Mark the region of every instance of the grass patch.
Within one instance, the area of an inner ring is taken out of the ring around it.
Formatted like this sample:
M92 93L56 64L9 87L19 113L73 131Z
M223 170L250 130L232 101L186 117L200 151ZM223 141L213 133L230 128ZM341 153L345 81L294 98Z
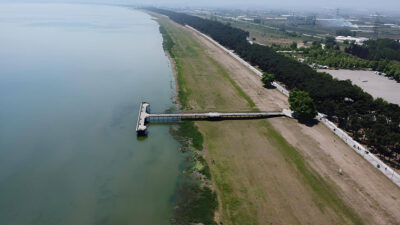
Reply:
M191 144L194 148L198 150L202 150L203 149L203 145L204 139L202 135L198 130L196 126L193 121L185 121L181 123L180 122L178 129L173 133L176 135L190 139L191 143Z
M176 137L180 137L176 139L181 141L182 145L187 146L190 150L193 146L196 150L191 151L192 157L188 157L189 166L185 169L184 178L181 182L178 190L177 199L177 204L173 221L173 224L186 224L201 223L205 225L216 225L214 218L215 211L218 205L217 195L208 186L202 185L204 182L204 178L195 175L196 171L204 175L207 179L211 179L211 173L206 161L202 156L198 154L198 151L203 149L203 136L198 130L193 121L186 121L179 124L177 130L172 133ZM189 144L182 143L182 140L189 140Z
M180 60L176 59L175 60L175 64L176 62L175 68L177 75L178 91L178 98L182 109L185 109L190 110L191 108L188 103L188 98L190 94L191 93L189 89L186 88L187 84L186 85L186 81L184 78L183 71Z
M162 25L161 27L160 25L159 30L162 35L163 39L163 46L164 50L168 52L173 59L174 57L174 55L172 49L173 48L175 44L170 36L166 30Z
M185 80L183 76L183 72L182 68L181 63L174 52L174 49L175 43L172 38L163 24L159 23L160 25L159 29L161 34L162 34L163 40L163 46L164 50L168 53L171 58L174 59L175 65L175 69L177 74L178 92L178 97L180 104L183 109L185 109L189 108L188 105L188 96L191 92L185 88L186 84Z
M196 161L194 166L193 169L200 171L201 170L205 167L203 165L200 161Z
M214 218L214 212L218 205L216 193L212 191L209 187L200 187L198 183L190 183L186 182L183 188L184 191L180 193L181 199L179 206L176 210L176 216L174 224L186 224L201 223L205 225L216 225Z
M222 110L249 107L255 110L255 104L251 99L230 76L222 66L204 51L194 39L182 29L177 28L166 19L162 19L161 24L165 24L166 29L175 44L171 49L174 53L174 58L176 66L179 100L183 109L188 109L192 106L197 110L210 105L220 106ZM254 187L249 186L236 176L240 168L235 165L231 158L224 154L219 156L217 152L229 145L230 140L223 139L222 134L218 135L223 130L207 129L213 126L200 122L199 125L207 140L207 147L210 158L215 160L211 167L213 180L218 188L218 194L222 208L221 214L224 224L258 224L257 214L267 212L259 209L254 197L255 193L264 201L268 200L262 189L257 186L257 181L253 181ZM332 185L308 166L302 155L283 138L268 122L262 122L260 132L264 132L269 141L284 157L283 162L292 165L294 170L299 173L298 178L310 192L310 196L322 212L332 209L338 216L331 219L339 218L342 224L362 224L361 220L352 209L347 206L339 197ZM202 188L199 179L191 182L186 182L180 194L180 203L177 212L177 224L201 223L208 224L215 224L213 217L217 206L217 196L209 187ZM194 122L188 121L180 124L176 134L188 138L195 149L202 150L204 139ZM194 155L192 167L209 179L211 178L210 169L202 156ZM223 95L227 87L229 95ZM293 221L297 221L295 215L291 215ZM226 145L221 145L220 141L226 141ZM244 138L252 138L243 134ZM203 166L200 170L200 162ZM286 212L291 213L290 208Z
M201 223L205 225L216 225L214 218L215 211L218 205L217 195L208 187L203 184L205 179L194 175L196 171L204 175L207 179L211 179L211 175L210 170L205 159L196 151L202 151L204 139L202 135L193 121L185 121L178 124L178 128L171 131L174 137L185 147L191 150L192 157L188 157L184 169L185 173L183 174L184 178L180 182L177 195L177 206L172 224L188 224ZM184 52L182 49L177 49L177 45L174 41L175 36L171 36L168 30L169 25L163 23L159 19L160 27L160 31L163 36L163 44L164 48L174 60L176 73L177 73L178 97L182 109L190 109L188 102L191 91L187 86L187 82L184 73L184 68L185 62L182 56L189 57L198 54L192 46L187 45Z
M207 56L210 61L218 70L223 76L225 78L226 78L235 89L238 93L240 97L244 98L248 103L251 108L253 108L256 106L253 100L241 89L238 85L230 76L226 71L227 70L223 69L221 65L214 60L211 56Z
M234 176L236 167L232 165L232 161L229 156L220 158L215 156L220 149L218 141L215 137L218 137L217 131L211 127L212 128L206 128L207 140L207 149L210 155L214 155L215 161L212 172L212 177L218 189L218 194L222 207L222 215L224 224L254 225L259 224L256 217L257 213L256 207L250 202L248 194L249 187L245 186L241 180ZM239 196L236 189L238 187L242 187Z
M173 54L175 63L175 71L177 76L178 96L182 110L191 110L193 109L200 110L208 108L223 109L228 109L224 106L230 105L232 101L236 103L232 109L237 109L250 108L255 111L255 104L252 100L236 83L230 76L228 72L214 59L204 51L203 46L191 37L189 32L178 28L164 19L159 19L160 24L165 28L163 32L171 38L174 45L170 50ZM234 89L234 92L229 95L223 90ZM223 84L208 90L213 84Z
M297 149L292 146L267 122L264 123L267 128L267 133L265 134L270 141L274 143L283 154L287 160L291 162L296 168L302 176L301 177L304 183L310 186L316 196L316 203L322 212L326 204L337 212L344 217L348 219L354 224L363 224L361 218L349 207L341 200L333 188L331 184L329 184L311 168L307 164Z
M204 175L207 179L211 180L211 173L210 169L208 165L203 157L199 157L201 158L199 160L203 163L203 167L199 172Z

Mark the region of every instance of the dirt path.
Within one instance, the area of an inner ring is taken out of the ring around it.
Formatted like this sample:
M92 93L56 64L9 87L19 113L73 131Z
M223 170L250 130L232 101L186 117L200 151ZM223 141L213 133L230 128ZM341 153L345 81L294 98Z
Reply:
M308 127L300 124L294 120L290 120L283 118L275 118L269 120L275 129L292 145L298 148L306 159L309 164L324 177L340 188L340 195L361 217L366 218L365 221L370 224L400 224L400 189L363 159L352 150L348 146L321 124L312 127ZM206 52L226 69L234 80L252 99L260 110L279 110L283 108L288 108L287 98L276 90L263 88L258 76L239 63L233 58L210 42L193 31L188 29L198 41L204 45ZM345 174L341 176L337 174L338 168L342 168Z

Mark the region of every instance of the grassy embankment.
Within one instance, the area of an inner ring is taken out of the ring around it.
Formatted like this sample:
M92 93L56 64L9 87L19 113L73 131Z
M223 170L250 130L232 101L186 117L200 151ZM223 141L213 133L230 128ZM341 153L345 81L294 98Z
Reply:
M207 159L213 182L212 189L217 191L219 204L216 219L226 224L362 224L361 220L338 196L335 186L321 177L307 165L302 156L294 147L290 146L280 134L265 120L253 120L249 121L231 121L209 122L205 121L183 124L178 132L192 139L193 146L200 151L194 156L200 156L192 169L200 170L209 167L203 160L203 156ZM254 103L229 76L224 68L213 59L207 53L188 31L173 23L164 17L160 17L158 21L173 43L172 47L168 48L174 58L177 75L177 82L179 86L178 96L183 110L192 111L213 111L254 110ZM185 212L181 212L181 217L197 217L193 221L211 225L210 211L203 208L213 209L218 206L214 201L215 195L206 188L200 196L200 201L187 202L186 206L195 205ZM200 216L192 214L197 210L203 212ZM196 130L197 126L201 133ZM210 174L205 175L210 178Z
M210 183L211 175L209 167L202 154L198 154L203 150L203 136L198 130L194 122L187 121L178 125L177 129L173 129L172 133L177 140L181 143L185 151L191 151L191 155L184 164L184 180L179 184L177 198L177 205L172 222L174 224L187 224L194 223L215 224L214 217L214 213L218 204L216 194L207 183ZM160 26L160 31L163 37L163 48L168 53L170 58L177 62L177 60L174 54L173 47L175 44L168 33L163 26ZM180 89L179 88L178 93L179 102L183 108L186 108L187 100L187 94ZM179 75L180 73L179 64L176 64L176 68ZM181 75L176 76L180 77Z

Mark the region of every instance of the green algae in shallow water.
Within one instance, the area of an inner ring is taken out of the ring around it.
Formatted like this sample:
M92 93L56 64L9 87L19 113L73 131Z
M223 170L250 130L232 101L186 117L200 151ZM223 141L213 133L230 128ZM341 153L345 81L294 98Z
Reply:
M194 148L198 150L202 150L203 148L203 144L204 140L202 135L198 130L194 122L192 121L185 121L181 123L180 122L178 129L175 131L174 132L176 135L190 139L191 143Z

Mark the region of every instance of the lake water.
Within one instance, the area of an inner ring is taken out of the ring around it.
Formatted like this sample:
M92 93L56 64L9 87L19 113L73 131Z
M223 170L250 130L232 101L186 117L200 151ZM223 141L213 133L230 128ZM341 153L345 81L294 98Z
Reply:
M0 224L29 224L33 225L64 224L84 225L95 224L146 224L157 225L168 224L173 211L173 197L180 172L179 166L183 160L182 154L178 152L179 145L170 135L168 126L150 126L150 137L144 140L137 140L135 132L136 120L140 101L149 101L153 111L161 112L173 106L171 98L174 94L173 78L169 62L162 48L162 37L159 32L157 23L147 14L122 7L91 5L45 4L10 4L2 3L0 9Z

